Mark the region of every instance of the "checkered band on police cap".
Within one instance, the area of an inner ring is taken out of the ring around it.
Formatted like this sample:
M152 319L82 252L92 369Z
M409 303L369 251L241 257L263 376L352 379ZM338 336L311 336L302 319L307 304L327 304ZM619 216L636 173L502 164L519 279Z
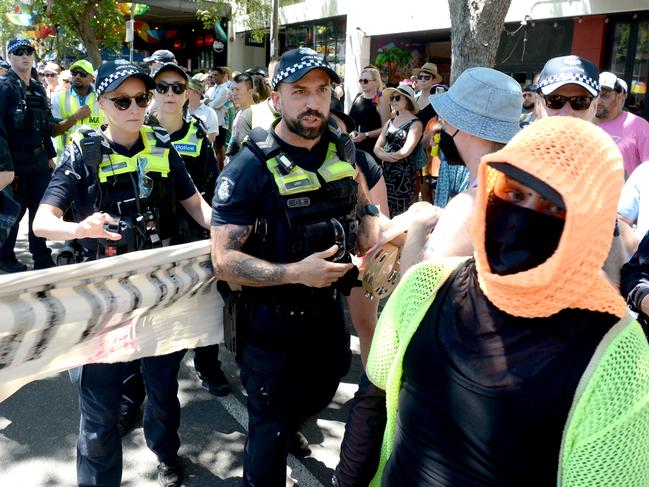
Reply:
M285 52L281 57L271 84L274 91L281 82L291 83L298 81L310 71L314 69L324 69L334 82L340 82L339 76L321 56L315 51L309 48L301 48Z
M155 84L151 78L140 70L137 66L125 60L119 59L115 61L108 62L102 65L97 72L96 87L97 94L100 95L107 91L112 91L120 86L122 82L131 77L135 76L143 80L148 89L154 88Z
M545 65L539 77L538 84L538 88L544 95L548 95L560 87L567 84L577 84L587 89L594 96L598 96L600 89L599 76L599 72L597 68L594 64L587 60L578 56L572 55L550 59Z
M7 52L12 54L18 49L22 47L28 47L34 49L33 45L29 39L19 39L15 38L8 41L6 48Z

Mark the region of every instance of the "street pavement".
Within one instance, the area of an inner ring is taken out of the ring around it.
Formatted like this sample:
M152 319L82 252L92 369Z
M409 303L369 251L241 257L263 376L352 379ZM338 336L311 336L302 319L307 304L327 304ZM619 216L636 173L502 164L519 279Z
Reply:
M79 415L76 391L65 372L51 378L31 383L0 404L0 487L26 486L33 487L72 486L76 484L75 463ZM179 396L182 409L180 432L181 446L179 453L182 458L186 476L184 485L188 487L241 486L243 467L243 450L246 437L247 421L244 392L239 380L239 372L231 354L222 346L220 356L224 371L232 385L233 393L223 398L212 396L201 387L194 374L191 351L184 357L179 376ZM358 339L352 335L353 362L350 371L343 379L331 404L317 416L307 421L302 430L310 445L312 454L303 460L289 456L287 486L321 487L331 485L331 477L338 460L339 449L352 396L356 389L361 368ZM141 425L122 439L124 464L122 486L127 487L154 487L159 485L155 477L156 457L146 446ZM26 233L23 222L17 246L19 260L31 264L26 243Z

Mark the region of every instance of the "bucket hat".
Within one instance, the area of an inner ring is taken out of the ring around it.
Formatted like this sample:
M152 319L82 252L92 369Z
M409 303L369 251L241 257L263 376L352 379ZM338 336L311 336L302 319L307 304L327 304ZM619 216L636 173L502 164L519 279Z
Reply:
M385 100L389 100L392 95L396 93L406 96L411 102L414 107L412 113L415 114L419 111L419 107L417 102L413 88L410 86L402 83L395 88L392 87L386 88L382 91L382 97L386 97Z
M444 119L462 131L486 140L502 143L507 143L520 129L519 122L522 103L522 93L520 85L508 75L490 68L476 67L465 70L451 86L447 92L430 96L430 101L436 112Z

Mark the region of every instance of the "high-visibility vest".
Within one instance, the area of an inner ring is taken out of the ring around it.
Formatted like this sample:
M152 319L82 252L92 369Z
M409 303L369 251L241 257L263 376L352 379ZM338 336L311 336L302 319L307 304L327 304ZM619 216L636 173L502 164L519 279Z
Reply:
M64 134L54 138L54 144L58 157L62 154L70 136L76 129L83 125L93 129L99 128L104 122L104 115L97 102L97 94L93 91L87 95L85 104L90 107L91 113L89 117L78 121ZM70 88L59 95L59 106L62 119L66 119L73 115L81 106L78 97L73 95Z

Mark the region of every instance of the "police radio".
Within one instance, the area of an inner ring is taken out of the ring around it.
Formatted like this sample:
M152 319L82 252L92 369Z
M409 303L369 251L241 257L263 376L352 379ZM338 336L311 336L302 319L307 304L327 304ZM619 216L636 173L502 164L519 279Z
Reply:
M84 162L91 170L93 174L97 174L98 167L102 160L102 155L101 146L102 138L99 134L94 136L86 136L81 139L79 145L83 158Z

